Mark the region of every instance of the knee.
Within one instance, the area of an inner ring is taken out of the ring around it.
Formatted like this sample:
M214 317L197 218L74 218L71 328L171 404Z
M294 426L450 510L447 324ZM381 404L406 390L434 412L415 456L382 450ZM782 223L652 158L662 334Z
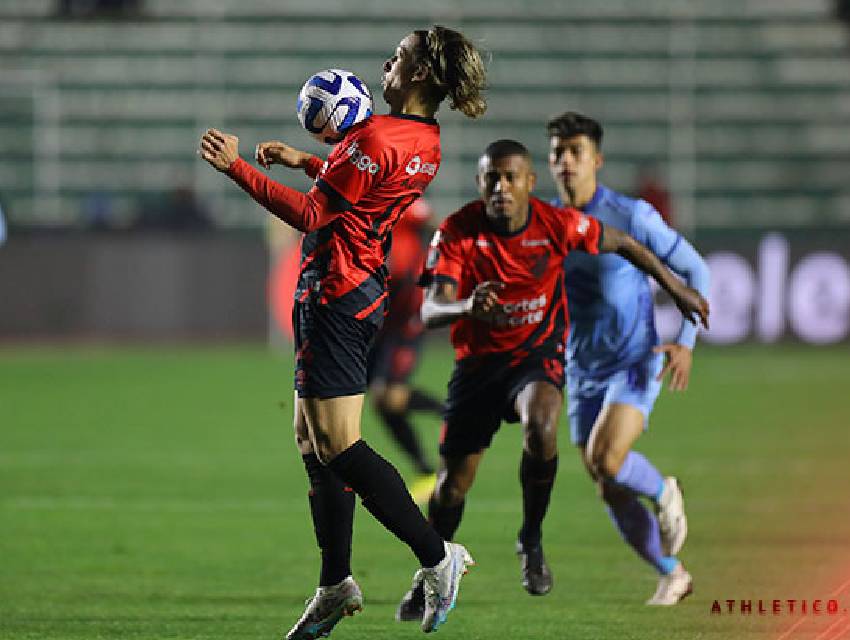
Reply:
M299 452L303 456L315 452L307 429L303 419L296 418L294 424L294 437L296 446Z
M310 454L314 452L312 444L308 438L297 432L296 432L295 436L295 440L296 446L299 452L302 456Z
M606 446L595 446L593 450L589 455L588 464L597 478L614 478L618 473L623 463L625 455L621 452Z
M392 415L402 415L407 411L409 398L409 391L404 385L388 385L376 400L376 407L379 412Z
M346 439L340 438L330 438L317 434L314 447L316 456L323 465L327 465L340 454L347 450L355 441L350 442Z
M524 449L530 456L545 460L553 458L557 453L557 420L548 412L532 412L529 416L528 422L524 426Z

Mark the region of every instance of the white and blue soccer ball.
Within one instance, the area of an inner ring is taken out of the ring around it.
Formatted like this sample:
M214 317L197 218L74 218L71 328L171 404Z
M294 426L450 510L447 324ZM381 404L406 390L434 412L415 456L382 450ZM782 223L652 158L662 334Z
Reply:
M303 86L297 100L296 110L299 122L306 130L323 143L334 144L340 141L351 127L371 116L373 108L372 95L367 85L352 72L339 69L327 69L316 73L309 78Z

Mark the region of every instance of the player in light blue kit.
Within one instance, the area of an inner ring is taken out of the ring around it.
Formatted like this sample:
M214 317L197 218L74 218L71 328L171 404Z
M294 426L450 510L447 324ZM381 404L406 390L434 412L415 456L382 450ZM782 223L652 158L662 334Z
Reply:
M595 256L575 251L565 259L565 280L571 326L567 351L567 381L571 437L593 479L597 482L611 517L626 542L661 574L657 591L647 605L674 605L692 592L692 578L677 557L688 532L681 489L676 478L663 476L644 455L630 449L648 424L648 418L661 387L663 377L669 373L671 390L687 389L697 326L685 320L675 343L660 345L654 324L653 298L647 277L626 260L614 254ZM709 286L708 266L688 241L664 223L658 213L645 201L629 198L598 184L596 175L602 164L602 127L594 119L569 111L547 123L550 140L549 166L563 204L575 207L609 225L625 231L652 250L669 267L706 298ZM654 505L657 519L638 498L646 498Z

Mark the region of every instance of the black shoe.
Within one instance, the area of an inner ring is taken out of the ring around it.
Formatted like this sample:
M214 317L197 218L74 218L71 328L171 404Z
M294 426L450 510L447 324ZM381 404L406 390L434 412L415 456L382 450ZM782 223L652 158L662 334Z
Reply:
M551 591L553 584L553 578L544 556L542 545L538 545L534 547L526 547L518 540L516 550L520 560L523 586L530 595L545 595Z
M423 617L425 608L424 583L419 571L415 575L411 589L405 594L397 609L395 616L397 621L403 622L410 621L414 621L421 622Z

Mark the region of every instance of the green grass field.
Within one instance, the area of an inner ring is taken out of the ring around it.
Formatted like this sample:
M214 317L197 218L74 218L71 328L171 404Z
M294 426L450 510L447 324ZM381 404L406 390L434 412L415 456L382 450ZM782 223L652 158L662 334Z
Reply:
M317 581L318 561L306 504L306 478L291 439L291 360L258 347L98 349L4 348L0 359L0 639L181 638L277 638L296 619ZM545 530L546 550L557 582L550 596L532 599L521 589L513 545L519 521L520 495L516 474L520 444L519 429L506 424L486 458L458 534L479 562L464 582L458 607L438 638L666 639L850 638L848 616L711 615L713 600L836 597L850 609L850 420L850 353L847 349L747 348L700 350L691 390L686 395L663 394L650 431L638 444L664 472L680 474L685 486L692 534L681 556L695 577L696 594L676 608L659 610L642 605L655 588L655 576L619 540L571 448L564 423L560 472ZM367 598L364 613L337 626L334 639L420 638L418 627L393 622L393 611L415 568L412 555L357 507L353 568ZM441 393L451 367L447 348L429 351L417 378L421 384ZM410 472L369 413L364 420L365 438L406 472ZM439 423L431 418L418 421L433 450Z

